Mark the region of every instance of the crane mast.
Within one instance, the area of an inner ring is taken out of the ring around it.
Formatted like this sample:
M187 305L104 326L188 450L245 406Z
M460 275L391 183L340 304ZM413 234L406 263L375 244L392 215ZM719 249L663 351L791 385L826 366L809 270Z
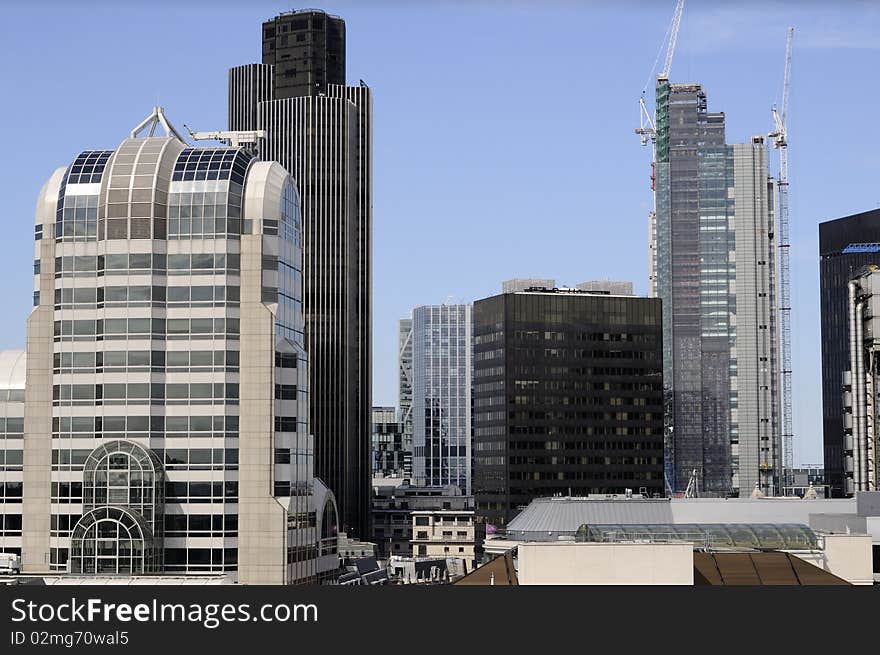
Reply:
M667 50L664 68L659 76L663 78L668 78L670 71L680 25L682 15L684 7L684 0L678 0L672 21L670 31L669 44Z
M657 75L657 79L668 79L671 67L681 21L685 0L677 0L672 20L667 32L668 40L664 37L667 47L663 70ZM645 101L645 93L647 89L647 85L650 81L650 76L639 100L640 126L633 131L640 137L642 146L647 146L649 139L653 147L656 142L656 136L655 125ZM659 60L659 54L662 49L662 43L651 72L653 73Z
M773 145L779 154L779 170L777 182L779 236L778 241L779 263L779 311L782 389L782 467L783 485L791 484L790 477L793 464L792 383L790 261L790 235L789 194L787 117L789 94L792 45L794 27L789 27L787 35L782 97L779 109L774 105L771 110L775 129L768 136L773 139Z

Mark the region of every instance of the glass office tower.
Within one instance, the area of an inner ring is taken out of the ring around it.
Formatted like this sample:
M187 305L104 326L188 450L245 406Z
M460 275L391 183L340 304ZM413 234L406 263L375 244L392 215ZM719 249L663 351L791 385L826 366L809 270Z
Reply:
M494 525L505 525L534 498L558 495L586 496L590 494L623 493L628 489L650 496L663 493L663 370L660 300L566 289L506 293L474 302L474 492L478 515Z
M234 573L239 582L274 584L316 582L337 568L335 500L313 473L313 442L308 427L308 373L303 334L301 252L302 236L299 197L294 181L278 163L261 161L245 148L188 146L157 109L114 150L84 151L67 167L56 170L40 192L36 214L33 311L28 320L23 445L22 551L24 572L69 572L77 574ZM137 136L150 121L167 129L166 137Z
M457 485L466 496L471 494L471 412L472 306L467 304L457 305L437 305L416 307L412 313L412 346L413 376L412 399L413 445L413 477L416 484L432 486Z
M650 288L663 302L664 364L666 391L666 473L668 485L675 491L684 490L693 475L700 493L749 495L756 483L768 494L779 491L781 454L779 427L773 186L767 176L767 156L762 136L734 146L726 145L724 113L708 113L706 95L699 84L671 84L662 77L656 85L657 131L655 166L655 212L650 219Z
M231 130L264 130L267 136L260 143L262 159L279 161L296 180L302 197L304 277L303 284L306 347L310 357L310 406L317 475L327 482L339 501L343 528L349 535L367 539L370 514L371 355L372 215L372 95L367 85L345 86L345 28L343 20L316 9L283 13L262 25L263 63L240 66L229 70L229 125Z

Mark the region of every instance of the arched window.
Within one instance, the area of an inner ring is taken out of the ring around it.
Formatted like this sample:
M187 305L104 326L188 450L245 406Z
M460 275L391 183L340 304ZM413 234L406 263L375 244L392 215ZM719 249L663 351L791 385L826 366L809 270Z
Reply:
M72 530L69 564L71 573L107 575L147 573L157 571L159 567L159 549L149 528L141 517L135 513L119 507L100 507L84 514Z
M338 553L338 519L336 505L332 494L328 494L324 504L321 516L319 548L319 555L322 556Z
M284 240L293 242L297 246L301 246L301 224L300 199L298 191L296 187L289 178L285 182L282 192L280 216L281 214L281 235Z
M161 530L161 519L164 500L164 481L161 466L156 456L137 443L125 440L114 440L101 445L94 449L85 461L83 475L83 496L84 512L103 506L124 507L140 515L154 534Z
M328 497L325 503L322 515L321 530L321 539L336 538L338 533L338 523L336 507L332 497Z

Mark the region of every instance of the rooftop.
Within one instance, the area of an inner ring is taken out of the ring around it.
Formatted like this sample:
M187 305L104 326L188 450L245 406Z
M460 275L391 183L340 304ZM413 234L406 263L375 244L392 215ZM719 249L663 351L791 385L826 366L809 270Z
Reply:
M611 499L591 497L553 497L534 499L507 527L508 538L532 539L554 538L560 535L573 535L584 525L708 524L809 524L811 514L856 514L856 499L826 499L804 500L798 498L664 499L635 498L627 499L623 496Z

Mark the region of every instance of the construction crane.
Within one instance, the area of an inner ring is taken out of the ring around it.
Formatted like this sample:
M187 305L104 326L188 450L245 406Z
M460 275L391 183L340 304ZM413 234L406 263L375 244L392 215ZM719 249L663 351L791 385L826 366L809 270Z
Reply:
M779 264L779 308L782 390L782 484L790 484L789 478L793 462L792 388L791 323L789 187L787 147L788 147L787 118L790 83L792 44L794 28L790 26L787 35L782 96L779 110L774 103L772 108L773 130L768 136L779 153L779 171L777 183L779 233L778 238Z
M656 142L655 124L645 102L645 96L647 88L660 57L664 43L668 43L666 53L663 70L658 74L656 79L668 80L678 36L685 0L677 0L672 20L659 50L647 82L639 99L640 115L640 127L635 129L635 133L639 135L643 146L647 146L649 139L653 146Z
M684 6L684 0L678 0L676 6L670 29L669 45L668 46L663 71L657 76L664 79L668 79L671 68L672 61L675 48Z

